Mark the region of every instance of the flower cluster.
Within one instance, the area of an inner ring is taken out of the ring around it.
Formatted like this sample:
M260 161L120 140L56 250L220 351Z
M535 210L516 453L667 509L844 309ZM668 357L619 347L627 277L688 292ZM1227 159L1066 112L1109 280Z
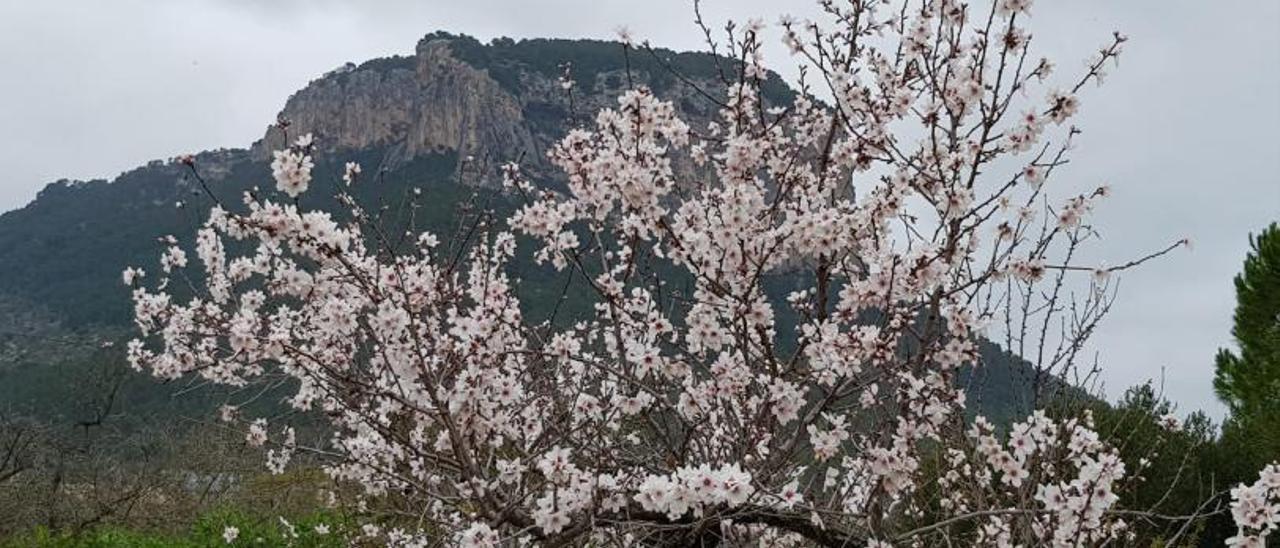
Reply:
M1264 548L1266 538L1274 532L1280 529L1280 464L1273 463L1262 470L1257 481L1251 485L1241 484L1231 490L1231 515L1238 528L1238 533L1226 542L1230 546L1253 547Z
M755 491L750 474L733 464L716 469L704 464L696 468L688 467L679 469L669 476L650 476L641 483L635 498L645 510L663 513L672 520L676 520L691 511L696 515L703 515L706 507L721 505L730 507L739 506L751 499Z
M1043 512L1031 524L1038 545L1066 547L1098 543L1122 533L1126 527L1125 521L1107 515L1119 500L1114 488L1125 478L1125 466L1115 451L1104 446L1089 423L1090 418L1055 421L1039 410L1025 421L1011 425L1006 443L999 442L991 424L982 418L977 419L968 433L975 442L974 462L963 451L953 450L948 458L953 467L939 482L951 491L943 498L944 506L967 511L972 507L959 490L968 480L989 481L997 477L1004 488L1002 495L1015 500L1031 495ZM1008 518L996 515L982 527L981 535L988 544L1010 547Z
M1126 467L1083 418L1053 420L1040 412L1012 426L1005 440L985 418L969 419L961 372L982 365L978 336L989 326L1006 325L1009 350L1019 349L1065 305L1041 281L1089 267L1069 265L1100 191L1051 207L1044 184L1068 150L1079 101L1073 93L1051 93L1048 106L1021 104L1049 76L1048 62L1023 65L1030 43L1017 21L1029 14L1030 0L996 0L978 31L964 2L933 0L898 13L875 2L821 3L837 26L783 19L784 40L798 58L811 60L829 88L816 95L807 83L786 103L766 93L760 22L730 28L740 79L706 95L715 112L701 119L649 89L636 87L549 148L548 161L565 174L563 186L534 184L513 164L503 167L504 198L518 203L505 219L485 211L453 239L371 215L348 191L361 174L358 164L347 164L338 193L345 211L306 211L296 201L313 180L310 136L275 154L271 169L283 202L247 193L240 205L214 207L191 248L167 238L154 286L138 269L125 270L140 336L127 347L131 364L166 379L190 375L232 387L269 382L292 387L287 404L328 420L329 439L318 442L329 476L362 489L361 511L375 501L406 499L414 522L366 523L363 536L395 544L424 545L445 537L464 547L528 543L622 545L652 542L697 543L716 535L764 545L927 544L936 538L993 545L1105 544L1126 529L1113 512ZM562 292L590 303L569 318L535 308L513 266L521 246L565 276ZM245 416L228 405L222 418L246 428L249 443L267 448L269 469L281 473L304 446L298 429ZM1048 376L1068 369L1096 317L1085 311L1046 360L1033 365ZM1080 81L1098 78L1097 66L1118 54L1119 37ZM170 291L174 279L201 280L195 293ZM1242 490L1242 513L1255 506Z
M298 138L294 146L290 149L275 151L271 165L272 173L277 185L277 189L294 198L307 191L311 178L311 171L314 166L310 154L312 143L312 136L308 134Z

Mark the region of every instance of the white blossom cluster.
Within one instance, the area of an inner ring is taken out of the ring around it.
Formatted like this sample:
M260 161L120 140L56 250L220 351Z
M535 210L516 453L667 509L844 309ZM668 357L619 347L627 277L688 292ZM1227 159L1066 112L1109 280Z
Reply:
M1238 528L1237 534L1226 541L1228 545L1252 548L1265 548L1267 537L1280 529L1280 463L1272 463L1260 472L1258 481L1250 485L1239 485L1231 490L1231 515Z
M641 483L636 499L645 510L663 513L673 521L692 511L696 514L702 514L705 506L726 505L730 507L741 505L749 500L755 489L751 481L751 476L735 464L716 470L704 464L698 468L684 467L668 476L650 476Z
M288 149L273 152L272 171L278 190L294 198L307 191L311 178L311 172L314 166L310 153L313 138L309 133L298 138L294 146ZM348 167L347 184L351 184L352 168ZM358 173L357 166L354 173Z
M980 417L969 431L977 443L976 455L980 460L974 465L967 464L964 453L952 453L952 463L965 463L942 478L942 485L948 487L960 485L966 472L988 479L997 477L1009 496L1020 497L1030 494L1044 512L1031 523L1037 544L1048 546L1071 546L1100 544L1123 533L1127 526L1124 520L1107 516L1119 499L1114 489L1125 476L1125 465L1115 450L1106 448L1093 429L1087 414L1082 421L1073 418L1059 423L1037 410L1027 421L1012 424L1006 443L1001 444L993 433L995 427ZM1013 546L1008 534L1009 520L995 515L983 527L979 536L992 545ZM943 503L956 508L964 508L969 502L953 494Z
M1038 412L1002 435L982 417L968 421L959 370L980 363L977 338L990 325L1027 323L1027 317L1000 317L1007 309L1037 310L1042 280L1069 272L1070 251L1092 231L1083 221L1103 192L1081 195L1054 209L1044 193L1075 132L1065 125L1079 110L1074 93L1052 92L1046 102L1025 99L1050 73L1048 61L1023 64L1029 43L1018 22L1030 13L1031 0L998 0L984 9L952 0L933 0L908 10L886 10L879 2L821 3L836 24L781 20L783 36L793 54L815 65L834 100L829 105L807 90L785 106L765 97L760 22L733 28L742 78L707 97L719 107L711 120L690 124L674 105L644 88L633 88L549 150L549 161L567 175L566 188L540 189L513 164L503 167L506 193L522 204L509 218L480 221L457 242L406 226L409 249L386 245L386 227L345 192L361 174L358 164L347 164L338 197L348 212L320 212L247 194L239 207L215 207L194 241L195 266L180 243L166 240L159 280L145 288L141 269L125 271L141 336L128 346L130 363L163 378L196 377L239 387L283 377L293 382L289 405L327 417L334 434L323 446L332 478L362 488L368 502L401 496L414 507L415 525L367 523L363 535L404 546L433 545L443 536L461 546L692 543L708 531L758 545L926 545L943 538L1001 546L1104 544L1125 534L1125 523L1113 512L1126 467L1083 418L1054 420ZM585 285L591 313L562 326L524 308L511 267L519 246ZM249 443L268 447L268 467L278 474L302 450L295 431L227 409L222 418L247 426ZM304 136L271 162L278 190L295 199L311 184L312 140ZM183 271L196 268L202 285L192 297L179 298L168 287ZM788 275L805 280L780 303L768 281ZM1072 90L1119 53L1119 36ZM1068 364L1079 339L1054 358Z

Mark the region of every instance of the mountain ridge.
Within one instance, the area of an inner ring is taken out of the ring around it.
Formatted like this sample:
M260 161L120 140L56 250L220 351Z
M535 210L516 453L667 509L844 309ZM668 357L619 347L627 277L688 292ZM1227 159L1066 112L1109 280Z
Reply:
M562 178L545 160L545 151L569 129L615 101L634 81L646 84L661 98L672 102L692 127L705 127L715 116L704 96L735 61L700 53L632 50L628 55L617 42L548 39L479 41L463 35L435 32L420 40L413 56L394 56L345 65L315 79L286 99L279 118L288 121L288 135L314 133L318 149L314 186L338 182L345 161L357 160L378 183L358 189L384 197L422 188L433 197L422 215L443 226L471 192L491 186L496 164L519 159L533 177L554 183ZM169 234L188 242L212 204L182 162L157 160L120 174L112 180L60 181L47 185L28 206L0 215L0 297L17 294L46 311L64 330L117 330L129 324L128 292L120 284L120 273L126 266L153 265L159 246L155 239ZM246 148L227 148L195 153L194 162L211 191L225 203L237 203L241 192L271 184L270 151L285 145L285 131L276 126ZM1002 406L1025 408L1028 364L983 340L984 367L962 382L995 384ZM785 105L795 95L775 73L770 75L763 92L767 101ZM301 196L303 207L332 207L319 190ZM469 159L483 165L477 178L464 179L459 172ZM533 291L530 301L534 307L550 298ZM522 275L538 278L540 270L525 266Z
M624 89L628 67L636 81L654 80L653 71L666 68L655 61L627 61L619 43L544 39L515 41L499 38L487 46L468 36L434 32L421 39L413 57L384 57L324 74L290 96L280 112L291 134L315 133L321 157L364 156L367 173L396 173L416 161L438 164L441 158L477 158L486 164L480 184L493 183L498 163L521 159L535 178L556 179L543 153L575 120L568 97L557 97L560 87L547 68L558 53L584 69L576 78L597 82L590 93L583 90L574 107L585 114L611 104ZM191 234L209 205L184 165L172 159L152 161L107 180L59 180L45 186L31 203L0 215L0 294L21 295L58 313L71 327L127 321L126 295L116 283L123 267L150 262L156 236ZM243 148L225 148L193 154L201 175L221 198L237 201L240 193L259 185L270 185L269 152L283 144L280 129L269 129L263 137ZM704 54L654 51L695 69L693 78L709 78ZM691 106L691 92L667 84L654 91L665 98ZM456 171L434 166L429 170L434 178L458 177ZM524 60L501 58L490 49L523 52ZM707 119L707 110L681 112L694 119ZM526 88L517 98L511 90L522 85ZM774 74L775 87L785 84Z

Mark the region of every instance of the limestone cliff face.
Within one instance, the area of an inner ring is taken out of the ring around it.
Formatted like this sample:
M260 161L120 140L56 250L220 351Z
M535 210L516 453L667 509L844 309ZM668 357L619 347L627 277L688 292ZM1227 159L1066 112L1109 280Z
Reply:
M425 40L419 44L414 57L360 68L350 67L329 73L292 96L281 113L282 117L290 121L289 134L313 133L320 148L336 150L360 150L375 147L390 147L395 155L391 162L407 160L426 154L453 151L461 157L471 156L491 162L501 162L534 151L535 140L523 117L520 101L491 78L487 73L455 58L450 49L450 40L442 39ZM281 147L283 140L280 129L273 127L255 148L255 153L264 156L269 149Z
M664 52L665 60L635 52L628 61L617 43L558 40L495 41L485 45L469 37L435 32L420 41L413 56L378 59L356 66L351 64L318 78L289 98L280 116L290 121L289 136L312 133L320 149L333 151L378 149L388 151L382 168L393 169L399 164L427 154L456 153L458 158L474 157L476 172L489 173L482 181L495 179L498 164L519 160L523 168L536 175L557 176L546 161L545 151L571 128L588 123L599 108L616 106L616 97L628 88L630 82L651 87L662 98L673 102L693 127L704 127L712 114L707 101L691 87L677 83L670 73L674 69L711 90L720 87L713 73L717 63L707 54ZM253 156L260 160L285 144L282 132L273 126L253 148ZM564 66L570 66L575 83L572 102L558 81ZM790 93L780 80L772 84Z

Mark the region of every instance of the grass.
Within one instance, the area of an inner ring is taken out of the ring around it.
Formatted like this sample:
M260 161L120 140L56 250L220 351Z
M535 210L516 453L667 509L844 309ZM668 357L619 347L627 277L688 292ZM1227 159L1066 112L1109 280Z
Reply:
M255 516L232 510L223 510L202 516L187 532L180 534L136 531L117 527L103 527L76 534L53 532L45 528L37 528L13 538L0 540L0 548L193 548L216 547L269 547L284 546L300 548L337 548L349 546L348 538L353 531L352 525L339 515L327 513L316 513L286 521L279 517L270 518ZM224 538L224 531L229 527L235 527L240 533L230 544ZM328 531L324 534L317 530L327 527Z

